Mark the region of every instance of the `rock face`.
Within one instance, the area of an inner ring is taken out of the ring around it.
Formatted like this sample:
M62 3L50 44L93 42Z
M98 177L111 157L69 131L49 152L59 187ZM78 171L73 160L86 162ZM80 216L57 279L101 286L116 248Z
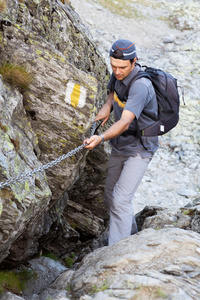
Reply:
M136 214L136 218L138 226L138 230L143 230L147 228L161 229L162 228L170 228L174 227L183 229L190 230L200 233L200 205L195 205L197 206L192 206L176 209L165 208L157 207L150 207L148 206L143 209L140 213Z
M82 300L97 299L186 299L199 299L200 289L199 283L200 265L199 257L200 249L200 239L199 234L175 228L163 229L156 231L153 229L146 229L135 235L123 240L112 246L99 249L90 254L83 260L82 265L75 273L71 284L74 297Z
M21 93L0 79L0 106L1 114L0 133L1 137L0 152L0 177L1 183L7 179L32 170L57 158L82 144L82 140L92 123L96 109L106 94L106 85L108 70L89 34L82 24L79 18L67 3L63 4L59 1L19 1L9 0L6 9L2 12L1 19L5 21L0 29L0 61L24 66L31 73L33 80L28 91ZM23 181L14 183L1 189L0 196L0 228L0 262L4 261L3 266L15 265L22 262L42 248L48 251L53 251L57 246L57 253L61 254L65 251L72 250L78 242L80 236L63 217L63 212L67 205L68 197L67 192L77 180L86 165L87 151L83 150L75 155ZM101 218L97 229L93 236L98 235L104 225ZM100 218L93 215L96 211L89 211L91 218ZM107 154L103 157L102 166L107 160ZM82 214L86 213L83 205ZM87 236L87 227L84 232ZM6 26L7 22L11 26Z

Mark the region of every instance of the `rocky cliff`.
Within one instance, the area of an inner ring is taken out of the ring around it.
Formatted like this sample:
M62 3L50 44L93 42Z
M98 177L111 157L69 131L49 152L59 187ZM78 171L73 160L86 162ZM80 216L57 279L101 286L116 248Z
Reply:
M108 73L106 65L87 30L81 22L78 16L70 6L59 1L16 1L8 0L5 9L1 11L0 19L1 23L0 32L0 59L2 66L22 66L31 76L32 80L28 89L18 89L12 84L6 82L3 72L0 81L0 133L1 137L0 146L0 181L3 182L8 179L33 170L58 158L80 145L93 121L96 110L106 95L106 84ZM68 201L68 196L67 192L74 184L87 164L87 151L83 150L60 162L19 182L15 182L2 188L0 192L0 262L4 261L2 266L7 266L19 264L36 253L41 249L48 251L54 251L59 255L74 248L79 241L82 218L87 221L84 227L84 235L98 236L102 230L104 224L102 214L98 216L98 211L94 206L94 213L92 206L78 207L71 202L69 208L74 211L75 215L78 210L80 220L74 220L73 216L69 216L68 212L63 213ZM97 164L104 168L107 160L107 154L96 157ZM103 192L97 181L96 189ZM89 193L90 187L85 182L85 186ZM103 206L99 200L98 208Z

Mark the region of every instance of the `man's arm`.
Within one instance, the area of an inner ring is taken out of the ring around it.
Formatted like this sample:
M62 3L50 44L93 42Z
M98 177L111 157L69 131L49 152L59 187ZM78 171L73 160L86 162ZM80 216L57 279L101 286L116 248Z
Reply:
M100 110L95 119L95 121L102 120L103 120L102 125L103 127L104 125L108 120L110 115L111 109L113 105L114 99L114 92L111 92L108 96L107 100L106 102Z
M105 141L113 138L121 134L128 129L131 123L135 117L135 115L131 112L127 110L124 110L122 114L121 119L115 123L107 130L103 133L104 139ZM102 137L98 135L93 135L93 136L85 140L84 139L84 143L87 143L87 145L85 148L90 150L94 148L96 146L101 143L102 139Z

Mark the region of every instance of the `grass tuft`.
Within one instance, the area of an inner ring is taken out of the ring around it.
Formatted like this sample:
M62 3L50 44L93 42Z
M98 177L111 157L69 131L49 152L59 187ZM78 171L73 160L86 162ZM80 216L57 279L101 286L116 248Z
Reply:
M74 263L73 258L67 257L65 258L64 259L64 260L66 267L71 268L72 267Z
M4 11L5 10L7 6L6 1L2 0L0 0L0 13Z
M135 296L134 296L129 300L137 300L135 299L142 300L152 300L161 299L165 299L169 296L168 295L164 293L161 289L162 288L156 287L140 286L138 289L138 291Z
M4 131L6 133L9 129L10 128L6 125L4 125L0 120L0 129Z
M14 147L17 153L18 151L19 153L20 147L20 142L18 138L14 139L10 138L10 140L14 146Z
M4 81L8 82L10 84L15 87L19 89L20 92L22 92L26 91L33 80L33 79L32 75L28 72L24 66L20 66L15 64L9 63L5 63L0 66L0 73L2 76Z
M34 272L30 270L23 270L18 272L4 271L0 271L0 295L8 291L17 295L21 295L20 294L25 288L28 281L29 280L34 277L36 276Z
M53 253L46 253L41 256L47 257L55 261L59 261L59 259L57 255Z

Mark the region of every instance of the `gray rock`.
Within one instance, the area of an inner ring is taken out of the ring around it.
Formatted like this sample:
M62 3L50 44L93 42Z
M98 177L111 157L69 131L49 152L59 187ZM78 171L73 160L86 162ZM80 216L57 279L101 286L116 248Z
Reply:
M1 296L0 297L1 300L25 300L25 299L9 292L7 292Z
M23 293L25 298L31 299L32 295L37 294L35 295L39 294L49 287L59 276L61 274L68 269L58 261L53 260L47 257L45 257L41 256L41 257L34 259L33 259L29 261L30 269L33 270L36 275L36 278L34 278L30 281L29 281L25 290Z
M191 277L188 271L184 272L184 265L191 266L195 271L196 277L199 270L199 263L198 254L195 249L200 247L200 235L197 233L176 228L168 229L170 228L156 231L152 229L146 229L137 234L123 240L112 246L98 249L84 258L82 263L78 270L76 270L71 283L73 293L75 297L80 297L84 295L89 295L90 292L99 292L108 297L129 299L136 296L140 299L148 299L148 295L155 295L159 293L166 297L177 299L197 299L200 291L199 283L195 279L193 272Z
M82 144L84 137L93 121L96 109L106 94L106 85L108 74L107 67L97 48L92 40L89 32L72 8L59 2L45 0L41 2L17 2L13 0L2 13L3 17L11 19L11 27L2 27L0 34L3 38L0 47L0 60L4 62L9 61L14 64L25 66L33 76L33 80L27 92L22 94L11 85L0 82L1 136L0 151L0 180L2 181L32 170L50 162L65 154ZM87 151L81 151L76 155L54 165L42 172L38 172L29 178L13 184L9 187L2 190L0 197L1 230L0 235L0 264L3 260L2 267L14 266L25 261L36 253L42 248L46 250L55 250L54 245L58 245L56 252L60 255L76 247L79 237L79 233L74 231L61 217L67 204L64 196L78 179L86 164ZM103 162L107 161L106 155Z
M96 237L98 237L101 233L104 227L104 223L103 220L93 215L90 210L86 209L83 208L80 204L70 201L69 201L66 209L64 213L64 216L69 224L84 235L86 236L89 235Z
M141 230L148 228L153 228L157 230L168 227L170 228L172 227L192 230L200 234L200 221L199 206L190 206L178 209L174 209L154 207L150 207L146 206L140 213L136 214L136 220L138 225L138 229Z

